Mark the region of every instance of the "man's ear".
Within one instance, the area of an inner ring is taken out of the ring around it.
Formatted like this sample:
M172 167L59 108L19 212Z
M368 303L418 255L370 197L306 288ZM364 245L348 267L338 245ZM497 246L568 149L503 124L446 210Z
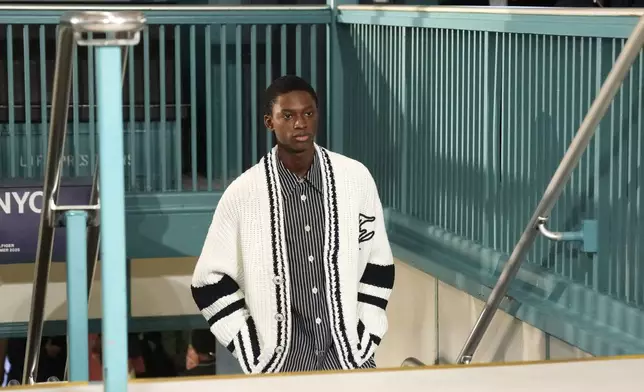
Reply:
M269 129L271 131L273 131L274 127L273 126L273 121L272 116L266 115L264 115L264 121L265 127Z

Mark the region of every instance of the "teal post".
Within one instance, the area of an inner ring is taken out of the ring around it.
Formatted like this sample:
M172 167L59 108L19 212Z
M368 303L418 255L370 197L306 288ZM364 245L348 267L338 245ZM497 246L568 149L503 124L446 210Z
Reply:
M67 211L65 216L67 255L66 261L67 283L67 305L68 309L67 324L67 332L69 344L69 381L87 381L89 377L88 352L88 300L87 277L87 211Z
M106 392L127 392L128 373L127 362L127 299L125 233L124 180L124 168L123 161L124 153L123 140L124 126L122 114L121 59L121 48L114 46L96 47L96 72L99 138L100 197L101 251L102 308L103 314L102 320L103 374Z
M327 74L327 123L329 128L327 131L328 136L327 145L331 150L338 153L342 153L344 148L344 138L345 132L350 132L350 130L345 130L344 112L345 82L344 84L343 66L341 45L343 44L342 35L342 26L337 22L338 8L339 5L345 5L358 4L358 0L327 0L327 4L332 8L332 19L327 31Z

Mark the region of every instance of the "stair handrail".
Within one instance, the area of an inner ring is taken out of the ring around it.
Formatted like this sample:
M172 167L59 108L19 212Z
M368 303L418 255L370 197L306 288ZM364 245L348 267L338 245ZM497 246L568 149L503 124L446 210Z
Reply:
M58 221L59 214L65 211L91 211L96 219L99 208L99 166L98 163L94 174L89 205L56 206L62 167L62 155L64 147L71 86L72 66L72 56L75 45L105 47L137 45L145 20L144 15L139 11L119 12L93 11L67 13L61 18L57 40L57 47L52 100L51 119L43 188L43 201L36 254L36 261L23 378L23 384L33 385L36 381L38 360L44 322L45 299L54 239L54 231ZM98 227L93 230L90 225L87 253L87 269L88 291L94 275L100 241ZM99 113L99 132L102 123L108 124L104 121L105 113ZM97 33L105 37L92 38L87 33ZM106 387L110 384L117 385L107 381L115 378L111 375L106 382ZM110 147L109 152L115 151Z
M600 121L604 116L639 53L644 45L644 16L640 16L639 20L624 46L586 115L536 208L533 215L514 248L500 276L461 351L458 357L457 363L462 364L470 363L502 300L507 293L510 284L517 273L525 256L539 233L539 224L550 215L551 211L592 138Z
M26 347L23 377L23 385L35 383L38 362L44 321L45 300L54 241L54 232L56 223L52 213L50 200L56 202L58 198L58 183L62 167L61 160L65 141L72 76L72 60L74 45L74 32L69 24L61 24L58 32L55 68L53 79L53 86L52 103L44 181L43 186L43 199L40 221L35 263L31 305Z
M401 367L421 367L426 366L425 363L424 363L415 357L408 357L402 362Z

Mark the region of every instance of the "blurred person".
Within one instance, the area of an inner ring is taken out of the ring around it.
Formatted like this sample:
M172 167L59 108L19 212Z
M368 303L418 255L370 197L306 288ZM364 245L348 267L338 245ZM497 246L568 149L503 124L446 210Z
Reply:
M66 336L55 336L53 337L45 338L44 344L42 345L37 372L37 382L45 382L54 378L58 380L64 380L67 355L67 343Z
M191 376L216 375L216 364L215 360L216 340L213 335L209 330L193 330L191 334L190 343L186 355L186 370L180 376Z
M177 373L174 362L167 352L163 343L162 334L159 332L149 332L140 335L140 340L138 340L144 363L145 374L140 377L150 378L161 377L176 377Z
M374 180L366 167L357 161L325 149L315 143L319 118L317 94L307 81L295 76L281 76L265 90L264 124L276 137L277 145L254 166L245 172L228 187L219 201L192 279L193 298L215 336L237 359L245 373L263 373L368 368L375 367L374 354L388 327L385 311L394 282L393 258L386 233L382 207Z
M102 348L102 338L101 334L89 334L89 381L103 381ZM136 378L144 375L146 370L140 349L137 344L136 334L129 333L128 336L128 373L130 378Z

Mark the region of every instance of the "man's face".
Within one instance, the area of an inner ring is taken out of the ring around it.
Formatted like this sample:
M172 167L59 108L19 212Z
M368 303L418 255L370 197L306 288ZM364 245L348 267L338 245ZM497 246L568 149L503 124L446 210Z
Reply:
M312 149L317 131L318 119L317 107L313 98L310 94L304 91L294 91L279 96L274 104L271 116L264 116L265 125L275 133L278 143L281 147L292 153L299 153Z

